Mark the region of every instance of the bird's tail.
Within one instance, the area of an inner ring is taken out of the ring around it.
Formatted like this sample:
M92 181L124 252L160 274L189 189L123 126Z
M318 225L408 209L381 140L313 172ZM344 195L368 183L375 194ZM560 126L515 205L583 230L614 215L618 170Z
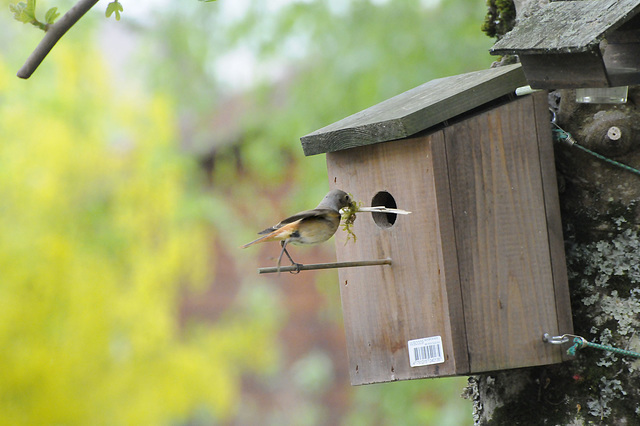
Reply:
M272 232L268 234L264 235L248 243L241 246L240 248L246 248L257 243L264 242L266 242L264 240L270 241L266 239L272 236Z

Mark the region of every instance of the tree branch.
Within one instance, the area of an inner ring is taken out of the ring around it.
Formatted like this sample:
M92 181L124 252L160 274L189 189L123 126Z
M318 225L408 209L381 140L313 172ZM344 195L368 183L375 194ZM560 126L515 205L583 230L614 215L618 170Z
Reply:
M89 10L100 0L80 0L55 23L50 26L41 41L17 73L18 78L28 79L41 63L53 47L72 26Z

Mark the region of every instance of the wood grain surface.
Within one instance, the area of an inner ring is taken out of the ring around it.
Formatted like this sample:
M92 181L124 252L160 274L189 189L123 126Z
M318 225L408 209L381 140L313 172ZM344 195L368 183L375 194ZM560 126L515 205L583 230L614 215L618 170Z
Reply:
M397 217L395 224L389 228L381 228L375 224L370 213L359 213L353 228L357 238L356 242L345 242L346 233L339 231L336 235L337 261L392 258L393 266L342 269L339 275L351 379L352 384L363 384L383 381L452 375L467 370L465 334L461 322L452 330L448 308L451 298L459 305L461 297L455 263L445 262L443 249L453 238L450 206L439 207L434 174L439 173L438 182L446 178L442 146L438 151L439 157L434 156L432 144L443 145L442 131L430 136L356 148L327 155L329 177L333 188L342 188L367 205L378 191L387 191L393 196L398 207L413 212L409 215ZM442 335L444 350L448 360L442 364L410 368L407 344L409 340ZM439 210L450 217L442 220L439 215Z
M547 228L547 214L542 183L533 97L525 97L459 123L444 130L451 184L453 213L469 349L471 371L476 372L545 364L560 361L560 352L542 342L541 337L545 330L557 330L555 291L549 249L549 238Z
M518 23L514 29L497 42L491 49L491 54L544 54L585 52L591 50L592 46L597 45L602 39L640 11L640 0L600 0L598 1L557 1L546 4L529 17Z

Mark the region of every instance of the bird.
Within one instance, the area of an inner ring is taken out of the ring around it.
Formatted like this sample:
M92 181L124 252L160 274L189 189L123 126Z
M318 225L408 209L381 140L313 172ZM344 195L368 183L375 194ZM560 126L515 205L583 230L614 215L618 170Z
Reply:
M308 245L321 243L332 237L337 230L341 219L340 209L351 206L352 198L348 193L339 189L335 189L330 191L314 209L300 212L282 220L277 224L258 233L263 236L242 246L243 249L258 243L274 241L280 241L282 248L277 263L278 272L279 270L283 254L286 254L292 265L297 267L297 274L301 265L295 262L287 251L287 244L302 245Z

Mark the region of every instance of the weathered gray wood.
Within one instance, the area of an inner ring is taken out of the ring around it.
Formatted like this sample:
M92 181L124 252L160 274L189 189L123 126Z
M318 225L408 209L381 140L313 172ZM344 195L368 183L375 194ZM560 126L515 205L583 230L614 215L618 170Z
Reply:
M491 48L491 54L543 54L585 52L592 50L606 35L615 30L640 11L640 0L602 0L590 1L561 1L551 2L537 11L531 16L519 22L513 30L508 33Z
M520 56L527 80L532 88L539 89L544 89L557 87L568 88L582 88L605 87L610 85L606 70L599 49L592 52L582 52L571 54L525 55Z
M640 40L637 39L638 32L633 32L636 37L635 41L615 43L608 38L608 43L604 53L604 61L606 65L608 76L611 86L634 85L640 84Z
M528 84L525 78L520 65L516 65L494 68L435 80L431 81L323 128L301 138L302 145L305 155L311 155L342 150L355 147L409 137L443 122L512 92L518 87Z

